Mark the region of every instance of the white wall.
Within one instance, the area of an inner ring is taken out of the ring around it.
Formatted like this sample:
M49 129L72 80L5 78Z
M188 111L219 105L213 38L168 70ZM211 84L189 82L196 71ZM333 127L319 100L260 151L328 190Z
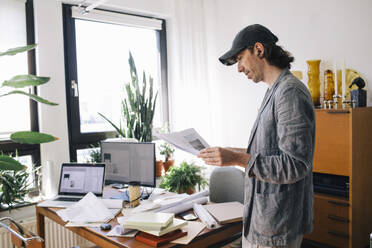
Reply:
M220 145L246 146L250 131L254 121L266 87L261 84L256 85L251 81L247 80L245 76L238 74L236 65L231 67L224 66L219 63L218 57L228 50L236 33L249 24L259 23L265 25L279 38L279 44L294 55L295 61L292 69L301 70L306 73L306 59L320 59L328 63L333 62L341 62L344 58L346 67L356 70L366 79L368 86L368 104L372 104L372 78L371 63L372 50L370 46L372 38L372 17L371 13L372 7L372 0L326 0L303 1L283 0L279 1L273 0L260 1L256 0L204 0L208 50L208 59L209 77L222 93L220 97L221 100L216 107L223 109L222 104L230 107L221 112L220 117L219 130L221 134Z
M368 46L372 37L370 29L372 22L370 12L372 5L370 0L351 1L347 0L310 1L276 0L255 1L251 0L202 0L201 11L186 10L182 20L175 14L178 7L195 8L195 4L179 4L186 0L136 0L109 0L103 8L164 18L167 22L168 60L169 82L171 89L177 89L178 85L177 78L182 77L187 81L187 75L182 76L183 64L187 60L179 56L193 56L189 61L198 61L204 57L198 57L200 50L195 50L194 45L187 44L191 53L182 50L183 44L176 39L181 37L183 42L205 43L206 55L205 75L197 75L201 83L205 79L207 86L200 87L211 91L210 107L205 110L205 118L211 118L207 111L218 110L213 113L213 122L210 126L213 137L213 145L245 147L262 98L267 87L263 84L255 84L242 75L238 74L236 66L226 67L218 62L218 57L230 48L233 38L237 32L247 25L255 23L260 23L270 28L279 38L279 42L297 58L292 69L306 71L306 60L317 58L330 62L346 60L346 66L356 70L361 73L368 82L372 82L371 61L372 50ZM69 160L64 68L62 19L61 0L35 0L36 39L39 44L37 55L38 74L51 76L51 82L40 89L41 95L60 104L59 107L41 106L40 117L41 131L50 133L60 138L58 142L42 145L42 163L49 159L57 165ZM196 26L189 26L186 33L184 29L177 29L177 22L187 26L187 18L194 19L204 15L204 22L196 22L206 26L193 32L190 28ZM370 104L372 101L372 85L368 84ZM173 114L177 112L176 107L172 105ZM199 30L205 30L205 34L200 35ZM64 1L78 3L74 0ZM188 101L193 101L191 95Z
M37 71L38 75L51 76L50 82L44 86L40 87L39 94L43 97L60 104L56 107L40 105L39 109L40 127L41 132L49 133L59 138L59 140L51 143L41 145L41 164L44 165L44 177L43 182L47 184L44 188L48 185L53 185L52 190L46 193L53 194L57 192L58 179L61 163L70 161L69 154L68 128L67 119L65 80L64 57L63 31L62 14L62 2L59 0L34 0L35 23L36 43L38 43L37 53ZM112 0L102 7L102 8L139 14L144 14L167 19L167 29L172 31L172 17L173 6L171 0L160 0L156 1L146 0L139 0L133 1L125 0ZM78 3L82 1L62 1L68 3ZM47 161L51 161L54 166L50 168Z

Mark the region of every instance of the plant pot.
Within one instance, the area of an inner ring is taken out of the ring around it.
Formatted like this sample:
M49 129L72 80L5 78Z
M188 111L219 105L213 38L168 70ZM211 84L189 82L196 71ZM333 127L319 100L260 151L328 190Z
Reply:
M158 177L162 176L163 166L163 161L161 160L157 160L156 163L156 177Z
M174 165L174 160L167 160L169 161L165 161L163 164L164 172L166 173L170 167Z
M187 187L186 192L181 190L178 190L178 192L179 194L186 193L190 195L194 193L195 192L192 188L188 188Z

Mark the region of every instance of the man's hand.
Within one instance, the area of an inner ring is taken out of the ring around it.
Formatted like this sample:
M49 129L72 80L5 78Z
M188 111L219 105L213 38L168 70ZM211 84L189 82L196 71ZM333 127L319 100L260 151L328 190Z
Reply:
M198 157L203 159L205 163L209 165L222 166L227 166L236 165L241 166L245 168L247 166L250 156L251 155L244 152L237 152L232 150L228 148L215 147L211 147L201 150L201 151L198 155Z

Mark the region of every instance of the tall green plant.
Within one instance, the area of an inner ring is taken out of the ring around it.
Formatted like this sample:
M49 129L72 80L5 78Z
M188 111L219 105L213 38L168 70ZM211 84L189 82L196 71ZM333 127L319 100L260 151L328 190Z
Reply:
M27 192L27 186L26 182L28 174L25 170L26 167L10 156L2 154L0 154L0 186L2 193L2 197L0 203L2 202L8 204L10 210L14 203L21 201ZM57 103L51 102L39 96L24 91L19 89L39 86L47 83L51 79L48 77L43 77L32 75L17 75L8 80L3 81L0 87L0 98L15 94L24 95L35 101L52 106L58 105ZM25 144L39 144L57 140L58 138L48 134L30 131L23 131L12 133L10 137L13 142ZM11 56L34 49L36 44L32 45L24 46L9 49L4 52L0 52L0 56ZM12 89L5 93L1 93L1 90L7 87ZM1 117L6 119L6 116Z
M128 59L130 70L131 81L125 85L126 97L121 101L122 117L124 122L123 126L120 122L119 127L101 113L98 113L113 126L120 136L128 138L135 138L141 142L152 142L152 125L156 103L157 93L153 96L153 78L149 75L149 88L147 93L147 84L145 72L143 70L143 78L142 89L140 89L136 66L133 58L131 52L129 52L129 59Z

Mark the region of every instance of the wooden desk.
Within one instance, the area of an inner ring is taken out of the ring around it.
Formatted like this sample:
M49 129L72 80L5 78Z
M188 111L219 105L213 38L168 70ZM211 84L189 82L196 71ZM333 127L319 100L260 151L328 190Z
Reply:
M110 231L103 231L99 228L83 227L66 227L71 231L101 247L108 248L128 248L132 247L141 248L146 248L151 247L141 242L137 242L135 238L115 237L109 237L105 235ZM221 242L242 231L242 222L237 222L224 225L219 228L210 230L206 228L190 243L186 246L170 243L161 247L206 247ZM39 236L45 239L45 216L64 227L66 223L55 213L56 208L52 208L36 207L37 231ZM113 226L118 224L116 218L109 223Z

